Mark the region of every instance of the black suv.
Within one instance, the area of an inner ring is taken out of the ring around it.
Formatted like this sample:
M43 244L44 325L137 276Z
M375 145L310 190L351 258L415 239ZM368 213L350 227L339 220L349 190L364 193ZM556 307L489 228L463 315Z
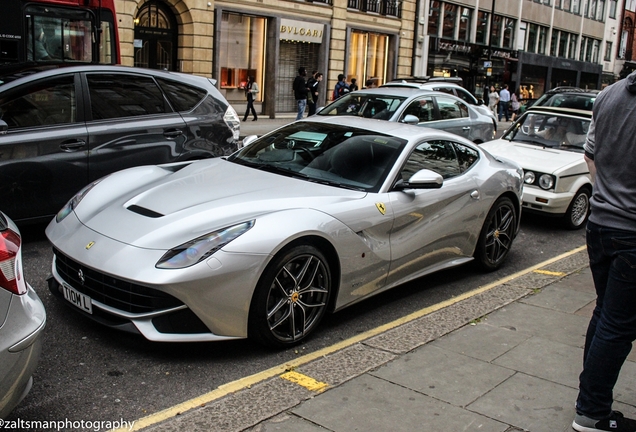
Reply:
M40 221L51 217L81 188L92 181L118 170L139 165L158 164L227 155L237 150L240 122L236 113L215 86L214 80L191 75L154 70L116 66L85 65L78 66L17 70L0 70L0 208L16 222Z

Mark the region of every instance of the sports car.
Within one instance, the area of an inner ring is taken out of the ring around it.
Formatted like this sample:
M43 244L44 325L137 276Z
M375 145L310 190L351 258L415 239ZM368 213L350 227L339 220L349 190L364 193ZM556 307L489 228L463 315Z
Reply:
M48 288L74 310L107 325L140 334L152 341L215 341L250 337L266 345L284 347L298 343L313 333L326 313L340 310L373 295L435 271L471 262L486 270L495 270L504 263L519 228L523 170L514 163L498 160L469 141L444 131L376 120L347 117L314 117L291 123L258 138L248 136L245 147L225 158L129 168L91 183L68 202L45 229L55 253Z

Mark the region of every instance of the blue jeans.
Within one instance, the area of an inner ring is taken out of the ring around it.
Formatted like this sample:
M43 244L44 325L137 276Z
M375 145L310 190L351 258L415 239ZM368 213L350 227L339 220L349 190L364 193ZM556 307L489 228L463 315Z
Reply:
M299 120L303 118L303 115L307 104L307 100L306 99L302 99L300 100L296 100L298 107L298 113L296 119L297 120Z
M632 343L636 338L636 232L625 231L607 228L588 221L587 230L587 245L590 264L597 296L597 302L587 330L584 352L584 367L580 377L579 395L577 401L577 412L593 419L605 419L611 414L613 398L613 390L622 366L632 347Z
M510 102L508 101L500 101L499 103L499 107L498 120L501 121L503 116L507 120L505 121L509 121L509 116L508 107Z

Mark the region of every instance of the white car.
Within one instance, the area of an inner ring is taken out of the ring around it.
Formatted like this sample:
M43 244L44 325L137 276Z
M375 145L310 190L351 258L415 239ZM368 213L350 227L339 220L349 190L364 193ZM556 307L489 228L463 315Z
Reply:
M591 118L591 111L549 107L536 107L528 110L508 129L500 139L486 143L480 146L495 156L514 161L521 165L524 171L523 209L563 218L564 225L570 229L579 229L585 225L590 211L589 199L592 192L592 179L584 157L583 147Z

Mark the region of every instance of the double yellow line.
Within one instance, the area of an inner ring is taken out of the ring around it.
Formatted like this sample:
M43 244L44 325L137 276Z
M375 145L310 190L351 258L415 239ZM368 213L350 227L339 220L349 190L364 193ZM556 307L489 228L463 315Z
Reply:
M166 420L195 408L200 407L225 396L276 376L296 383L312 391L320 392L327 388L328 384L317 381L312 378L293 371L298 367L319 358L333 353L399 326L482 293L526 274L533 272L554 276L565 276L565 273L555 272L540 269L548 265L585 250L586 246L582 246L565 253L476 289L423 309L330 346L263 371L220 386L212 391L135 421L132 428L121 428L111 432L138 431Z

